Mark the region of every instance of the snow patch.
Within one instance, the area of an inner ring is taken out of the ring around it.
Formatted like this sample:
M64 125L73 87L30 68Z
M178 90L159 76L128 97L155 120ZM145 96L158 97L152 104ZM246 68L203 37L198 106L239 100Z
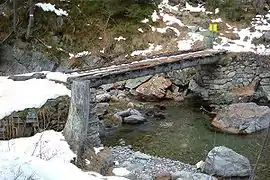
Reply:
M97 154L103 150L105 148L103 147L96 147L98 148L94 147L93 149L94 149L95 154Z
M154 51L158 51L162 50L162 46L160 45L155 45L157 46L153 45L155 44L149 43L149 48L144 50L137 50L132 52L131 55L131 56L144 55L148 54Z
M140 22L144 23L148 23L149 21L149 19L146 18Z
M186 3L186 8L185 6L184 10L192 12L204 12L207 10L203 7L205 6L199 5L196 7L191 6L187 1Z
M219 18L211 20L212 23L219 23L223 22L221 18Z
M114 168L112 171L114 175L119 176L126 176L130 174L130 170L129 172L126 168Z
M47 79L32 79L25 81L14 81L5 77L1 77L0 80L0 119L4 118L4 117L9 115L13 112L23 110L27 108L39 108L46 103L47 99L54 99L60 96L69 95L70 97L70 90L65 86L61 84L56 83Z
M67 82L68 75L67 77L67 75L60 72L49 72L46 74L46 78L50 80L54 80L63 82Z
M143 28L138 28L137 30L142 33L145 32L141 29Z
M69 59L76 58L85 57L83 56L91 55L91 52L87 51L83 51L76 54L70 53L69 52L69 57L70 55Z
M65 15L63 16L68 16L68 15L67 11L65 11L59 8L60 9L56 9L55 7L56 6L50 3L38 3L34 5L36 5L36 6L41 8L45 11L48 11L53 12L57 15L60 16Z
M76 156L70 149L61 132L57 132L50 130L39 133L31 137L25 138L20 138L14 139L7 141L0 141L0 179L12 179L23 180L27 179L44 180L63 180L61 179L70 180L74 180L74 178L82 180L105 180L103 179L112 180L127 180L126 178L111 176L106 177L99 174L95 172L84 172L70 162ZM117 170L116 172L120 174L126 174L126 171Z
M127 39L122 36L117 37L119 38L114 38L114 40L118 41L125 40Z

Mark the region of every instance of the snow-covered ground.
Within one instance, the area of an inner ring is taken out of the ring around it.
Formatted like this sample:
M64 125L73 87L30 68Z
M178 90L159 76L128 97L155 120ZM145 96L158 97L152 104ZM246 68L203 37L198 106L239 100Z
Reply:
M250 26L244 29L239 29L223 21L221 18L209 19L211 22L220 24L226 24L227 29L222 29L222 32L233 34L238 37L236 40L225 36L223 33L218 33L218 37L215 39L213 47L214 49L218 49L227 50L231 52L253 52L258 54L269 55L270 53L270 45L258 44L254 45L253 40L261 38L265 32L270 30L270 12L266 16L258 15L252 19ZM183 37L180 36L181 32L174 26L177 25L180 27L186 27L191 28L190 24L184 24L181 19L176 15L184 11L187 11L191 13L196 13L215 14L215 16L218 16L219 11L218 7L214 12L207 11L205 7L201 5L194 7L187 3L184 8L180 8L179 5L173 6L169 5L168 0L163 0L158 7L160 12L154 11L151 17L151 21L155 22L162 21L167 27L155 27L149 24L150 20L146 19L142 20L141 22L149 25L153 32L164 33L169 29L175 32L177 38L171 39L177 41L178 50L187 50L192 49L192 47L197 40L203 42L204 35L202 37L201 32L209 30L199 27L200 32L194 32L189 32L187 36ZM152 52L158 52L162 51L162 44L157 44L149 43L149 48L145 50L135 50L130 56L139 55L143 55L148 54ZM145 33L145 29L139 28L140 33Z
M7 141L0 141L0 180L23 180L27 179L38 180L73 180L77 179L84 180L126 180L126 178L118 177L116 176L106 177L94 172L84 172L71 163L69 162L76 156L70 149L61 132L57 132L50 130L39 133L31 137L14 139ZM122 172L118 172L116 173L122 174Z
M9 115L13 112L23 110L27 108L34 108L32 107L38 108L45 104L48 99L52 99L56 98L60 96L68 95L70 96L71 91L64 86L64 85L56 83L53 81L48 80L51 79L58 79L62 78L63 74L59 73L53 77L53 73L48 73L49 78L47 79L32 79L24 81L14 81L6 77L0 76L0 119L4 118L4 117Z

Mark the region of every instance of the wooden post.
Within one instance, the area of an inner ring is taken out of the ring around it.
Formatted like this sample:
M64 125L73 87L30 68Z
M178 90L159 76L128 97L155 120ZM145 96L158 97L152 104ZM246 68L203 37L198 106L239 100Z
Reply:
M77 155L82 154L84 150L88 147L96 147L100 145L98 119L96 118L96 114L94 110L95 104L95 92L92 88L90 90L89 81L74 81L72 85L71 98L69 113L68 117L63 133L68 143L72 149Z
M83 142L86 137L87 128L87 124L89 117L89 88L90 90L89 83L86 81L74 81L72 84L71 96L69 112L68 118L63 132L65 138L71 147L73 151L77 154L80 148L83 144Z

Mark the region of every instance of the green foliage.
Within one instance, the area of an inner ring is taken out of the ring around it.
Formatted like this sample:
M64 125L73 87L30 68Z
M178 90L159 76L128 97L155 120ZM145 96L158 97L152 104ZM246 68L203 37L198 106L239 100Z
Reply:
M130 5L130 6L126 8L126 17L128 17L132 19L139 20L141 20L147 17L152 14L153 10L154 10L154 6L153 5L137 4L134 4Z
M218 0L207 0L206 2L206 6L210 11L214 11L217 8L219 8L221 15L225 18L234 21L238 21L245 20L245 16L248 14L254 14L254 10L252 7L251 3L244 3L240 0L226 0L222 1Z

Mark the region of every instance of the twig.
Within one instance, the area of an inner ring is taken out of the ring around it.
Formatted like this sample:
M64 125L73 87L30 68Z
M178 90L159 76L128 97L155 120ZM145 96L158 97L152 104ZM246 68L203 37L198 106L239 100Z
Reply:
M33 156L35 152L39 142L41 143L41 139L42 139L44 133L42 133L38 141L37 143L36 141L36 145L32 153L32 157Z
M250 177L249 180L254 180L254 178L258 164L260 160L262 154L265 148L268 138L270 130L270 120L269 122L266 135L263 141L262 147L261 148L258 154L256 162L253 169Z
M200 110L202 110L207 113L209 114L213 114L216 115L218 113L212 112L211 112L207 110L202 106L201 105Z
M34 38L39 41L37 42L39 42L47 48L50 49L53 47L51 46L50 46L44 43L44 42L37 38Z

